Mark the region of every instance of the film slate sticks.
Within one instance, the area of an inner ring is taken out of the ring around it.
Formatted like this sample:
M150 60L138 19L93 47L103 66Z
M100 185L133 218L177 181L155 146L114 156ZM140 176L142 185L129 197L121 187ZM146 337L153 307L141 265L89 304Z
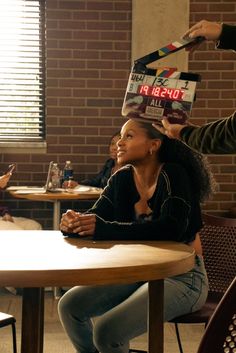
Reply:
M190 47L205 39L200 37L200 38L188 40L182 39L166 46L135 61L134 65L130 74L122 109L122 115L128 118L135 118L157 123L164 116L168 117L170 122L175 123L184 123L189 117L195 97L196 84L200 81L200 75L195 73L181 72L177 71L177 68L166 68L168 67L154 69L146 67L147 64L162 58L188 46Z

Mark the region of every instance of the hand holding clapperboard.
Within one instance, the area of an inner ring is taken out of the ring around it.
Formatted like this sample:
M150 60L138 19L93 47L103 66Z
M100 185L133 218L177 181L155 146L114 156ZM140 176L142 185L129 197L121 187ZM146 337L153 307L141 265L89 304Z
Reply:
M177 71L177 68L167 68L167 67L155 69L146 67L146 65L151 63L184 48L192 46L204 40L203 36L192 39L183 39L174 42L166 46L135 61L130 74L122 109L122 115L130 119L137 119L157 123L161 120L165 115L171 123L183 123L189 118L193 103L195 99L195 95L196 85L201 79L200 75L195 73L181 72Z

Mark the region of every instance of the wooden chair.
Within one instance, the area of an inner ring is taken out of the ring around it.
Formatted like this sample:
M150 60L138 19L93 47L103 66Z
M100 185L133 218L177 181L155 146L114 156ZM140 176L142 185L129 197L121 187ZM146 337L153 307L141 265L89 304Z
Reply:
M170 321L175 324L176 334L180 353L184 353L183 352L179 331L178 324L182 324L205 323L205 328L210 319L220 300L234 278L236 273L236 263L235 258L236 250L236 219L213 216L207 214L203 214L203 219L204 225L200 233L203 251L204 260L209 281L209 294L205 305L198 311L178 317Z
M204 225L200 233L200 235L203 251L204 260L209 281L209 292L207 300L204 306L199 311L187 314L176 318L170 321L170 322L175 324L175 329L180 353L183 353L178 324L185 324L204 323L206 327L218 304L234 278L236 273L236 263L235 259L236 249L236 219L213 216L208 214L202 214ZM141 353L145 353L145 351L134 349L130 349L130 352ZM217 353L213 350L209 350L208 353L211 352Z
M225 352L230 353L234 353L236 350L236 343L235 339L236 335L236 276L227 290L224 295L213 314L208 324L200 343L197 353L210 353L208 352L220 353Z
M0 328L5 327L9 325L13 326L12 327L12 331L13 345L13 353L17 353L16 335L16 331L15 324L16 321L14 316L1 312L0 313Z

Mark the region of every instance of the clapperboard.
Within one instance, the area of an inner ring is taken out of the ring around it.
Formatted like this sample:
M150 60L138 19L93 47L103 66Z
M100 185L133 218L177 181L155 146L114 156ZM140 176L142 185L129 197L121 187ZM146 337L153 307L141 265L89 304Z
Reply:
M134 118L157 123L165 116L173 123L183 123L189 118L193 103L195 99L195 93L197 82L200 82L201 78L199 74L187 72L181 72L174 68L163 67L155 69L146 67L146 65L151 63L186 47L191 47L197 43L203 41L204 37L199 37L195 39L183 39L174 42L166 46L135 61L130 74L122 109L122 115L128 118Z

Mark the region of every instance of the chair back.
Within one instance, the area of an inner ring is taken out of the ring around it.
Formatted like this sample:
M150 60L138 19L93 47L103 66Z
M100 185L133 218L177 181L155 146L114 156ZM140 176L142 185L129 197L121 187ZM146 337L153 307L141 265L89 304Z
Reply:
M207 353L212 352L217 353L221 353L225 352L230 353L235 353L236 315L236 276L225 293L217 307L208 324L200 343L197 353Z
M234 278L236 273L236 219L215 216L204 213L202 215L204 225L200 232L200 236L202 244L204 260L209 282L209 288L210 292L216 292L214 293L224 294L227 289Z

